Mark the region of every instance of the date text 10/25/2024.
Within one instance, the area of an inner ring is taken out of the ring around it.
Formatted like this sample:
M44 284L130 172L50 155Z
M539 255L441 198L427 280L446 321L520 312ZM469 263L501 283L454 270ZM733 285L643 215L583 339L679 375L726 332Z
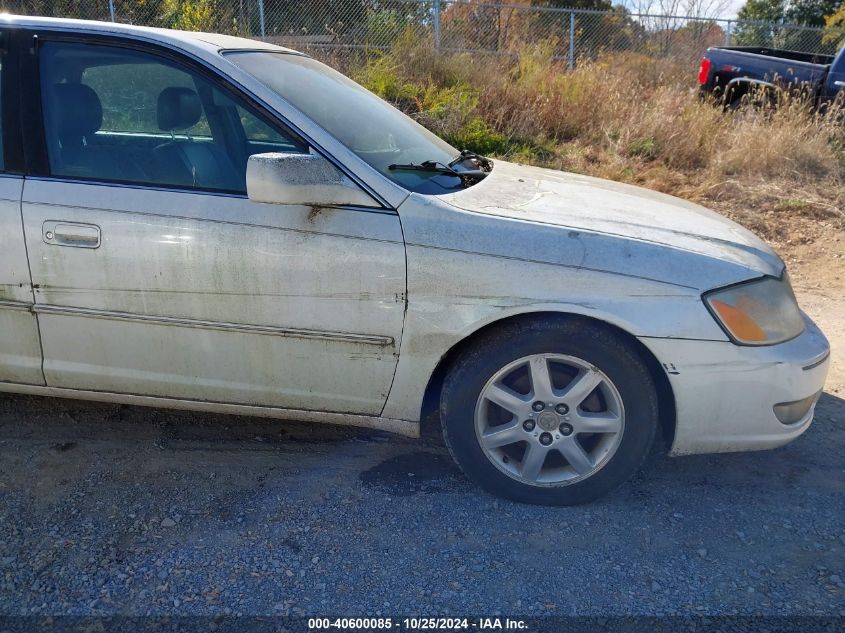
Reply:
M526 631L529 625L524 620L498 617L465 618L431 617L412 617L400 618L380 617L350 618L317 618L308 619L308 630L364 630L368 631L397 629L419 631L423 630L446 631L484 630L497 631L495 630Z

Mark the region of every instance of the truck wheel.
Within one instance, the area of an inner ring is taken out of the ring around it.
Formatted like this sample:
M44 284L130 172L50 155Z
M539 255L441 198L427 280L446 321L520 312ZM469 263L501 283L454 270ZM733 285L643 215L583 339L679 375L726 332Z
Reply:
M513 323L483 334L462 353L448 372L441 394L440 411L445 441L457 463L468 477L491 493L520 502L553 505L573 505L597 499L627 480L640 466L652 447L658 422L657 392L648 370L633 344L611 329L580 318L546 317Z

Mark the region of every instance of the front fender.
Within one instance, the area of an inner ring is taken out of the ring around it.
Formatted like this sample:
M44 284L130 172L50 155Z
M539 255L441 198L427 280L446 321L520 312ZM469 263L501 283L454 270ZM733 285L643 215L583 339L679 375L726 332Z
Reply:
M383 415L397 419L418 420L426 386L441 359L456 345L486 326L515 316L549 312L584 316L610 324L636 336L692 338L719 341L728 340L702 304L698 290L619 274L417 246L408 246L408 306L395 378Z
M440 360L457 344L489 324L523 314L550 312L581 315L605 322L638 337L665 337L720 341L728 340L700 300L703 291L770 273L780 272L781 261L738 227L726 225L686 203L667 197L622 187L626 202L639 205L640 224L618 212L610 216L600 208L576 210L562 207L555 213L527 212L513 200L526 217L547 220L535 221L460 209L434 197L411 195L399 209L406 246L408 296L406 315L395 378L382 415L393 418L418 421L426 385ZM663 204L665 213L688 214L689 231L667 229L678 218L654 219L647 226L648 208ZM499 179L510 178L500 186L518 196L519 170L506 164ZM580 195L587 195L593 186L616 191L620 186L579 178ZM696 221L722 233L709 237L692 233ZM570 200L545 196L547 204L561 207Z

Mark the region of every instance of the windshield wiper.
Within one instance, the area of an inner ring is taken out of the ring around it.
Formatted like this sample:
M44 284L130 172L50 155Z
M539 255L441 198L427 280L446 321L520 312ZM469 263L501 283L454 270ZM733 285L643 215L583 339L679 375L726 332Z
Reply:
M460 179L463 186L468 187L485 178L489 174L485 171L481 170L472 170L458 171L449 166L443 165L433 161L425 161L418 164L414 163L404 164L392 164L387 167L392 171L421 171L446 175L456 177Z
M447 167L451 168L465 161L470 160L477 164L481 170L490 172L493 166L493 162L488 158L470 150L465 149L460 151L459 156L449 163Z

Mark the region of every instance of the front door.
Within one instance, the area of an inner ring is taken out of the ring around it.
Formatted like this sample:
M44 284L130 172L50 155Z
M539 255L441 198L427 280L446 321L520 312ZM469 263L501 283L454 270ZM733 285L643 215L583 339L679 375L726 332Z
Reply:
M373 203L373 208L319 208L252 203L245 196L246 157L265 151L306 152L308 144L204 70L161 51L126 47L119 43L75 42L41 32L37 51L47 173L27 179L23 193L23 218L44 356L44 373L48 386L207 401L366 414L381 413L394 374L404 315L405 255L398 215Z

